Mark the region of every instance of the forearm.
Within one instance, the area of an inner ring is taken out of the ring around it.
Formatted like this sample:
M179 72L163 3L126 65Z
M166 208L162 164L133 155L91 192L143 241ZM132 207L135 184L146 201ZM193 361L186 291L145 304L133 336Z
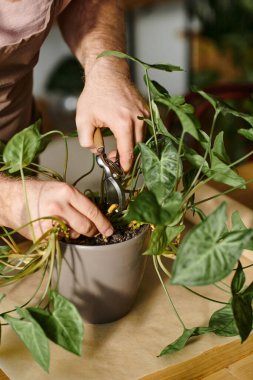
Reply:
M22 193L22 184L21 180L17 177L10 177L6 175L2 173L0 175L0 205L1 209L0 216L0 226L11 227L14 221L9 220L11 219L10 215L12 215L14 211L18 214L20 210L14 210L15 204L15 198L20 189ZM16 208L19 208L19 205L16 205Z
M64 38L77 58L83 66L87 75L97 61L96 56L105 50L112 50L125 51L125 34L124 11L120 0L72 0L68 7L62 13L59 18L59 24ZM113 66L114 70L122 72L124 74L128 75L128 67L127 63L113 57L109 58L108 57L98 59L105 68Z

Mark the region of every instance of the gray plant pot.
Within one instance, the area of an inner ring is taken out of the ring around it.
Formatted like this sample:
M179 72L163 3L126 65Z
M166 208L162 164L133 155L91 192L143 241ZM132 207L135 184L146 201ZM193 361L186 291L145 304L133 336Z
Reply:
M116 244L101 246L86 246L67 244L62 243L63 260L59 286L60 293L73 302L86 322L95 324L111 322L121 318L129 312L133 305L144 273L146 258L142 254L146 249L150 234L149 228L145 228L139 235L130 240Z

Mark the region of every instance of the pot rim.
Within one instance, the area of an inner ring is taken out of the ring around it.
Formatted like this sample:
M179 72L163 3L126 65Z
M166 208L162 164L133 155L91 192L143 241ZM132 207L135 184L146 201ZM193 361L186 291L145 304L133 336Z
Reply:
M144 234L150 229L150 225L149 224L145 224L143 230L138 234L130 239L127 240L122 242L110 244L100 245L88 245L76 244L68 243L61 241L59 242L64 246L70 246L77 247L80 249L94 249L99 250L110 249L113 247L117 247L117 248L124 245L129 244L129 242L133 242L135 240L139 238Z

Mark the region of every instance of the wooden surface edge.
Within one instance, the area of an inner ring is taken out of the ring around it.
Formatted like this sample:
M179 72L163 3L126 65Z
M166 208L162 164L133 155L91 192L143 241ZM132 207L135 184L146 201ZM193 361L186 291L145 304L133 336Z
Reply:
M9 376L8 378L7 376L0 368L0 380L10 380Z
M253 353L253 334L242 344L238 338L236 340L209 350L193 358L178 364L170 366L164 369L140 378L139 380L194 380L203 379L203 377L210 375L228 366Z

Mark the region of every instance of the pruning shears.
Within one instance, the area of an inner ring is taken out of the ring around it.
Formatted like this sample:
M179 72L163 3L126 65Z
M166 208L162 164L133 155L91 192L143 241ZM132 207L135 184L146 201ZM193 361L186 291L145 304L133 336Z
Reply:
M118 205L117 210L122 211L125 207L125 194L124 190L122 186L122 180L125 174L120 165L118 161L114 162L108 158L105 152L105 147L103 137L100 128L96 128L94 135L94 143L97 151L96 160L98 165L102 168L104 172L104 176L103 183L105 199L107 204L110 205L114 204Z

